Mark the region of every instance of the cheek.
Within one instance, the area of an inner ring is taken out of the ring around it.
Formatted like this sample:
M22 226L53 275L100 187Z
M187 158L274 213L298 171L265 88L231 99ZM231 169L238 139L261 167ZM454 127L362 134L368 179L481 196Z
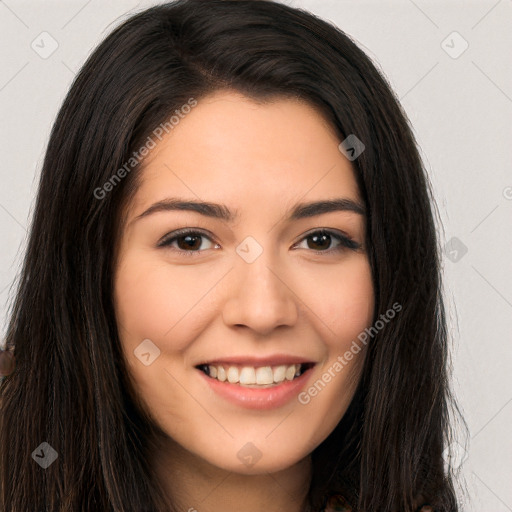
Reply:
M338 307L332 317L335 321L334 331L340 333L344 340L348 335L353 339L368 326L372 322L374 311L374 290L369 263L365 260L361 260L354 265L351 272L347 272L339 282L337 288L339 291L339 296Z
M172 377L172 362L179 360L196 336L197 330L202 324L202 318L200 298L205 294L205 285L211 287L212 276L202 276L202 271L195 270L195 277L191 276L193 267L181 267L178 272L172 265L155 259L142 251L132 250L124 256L117 269L114 287L114 304L120 339L126 363L142 401L150 406L151 411L158 416L165 416L172 413L175 417L180 416L181 404L186 403L186 397ZM149 340L161 351L149 366L145 366L134 353L144 340ZM170 393L169 388L173 388L174 392Z
M170 286L161 277L158 268L154 268L145 261L143 256L134 255L126 258L119 267L115 282L115 304L117 319L121 329L127 331L123 333L138 338L149 338L158 337L158 334L167 324L168 328L172 319L166 318L166 306L169 296L166 290Z
M329 350L336 349L343 351L359 333L371 324L374 312L374 291L370 266L366 257L358 255L334 270L328 269L325 274L317 273L315 277L315 282L311 281L307 284L308 293L305 302L323 326L322 330L325 334L325 341L329 346Z
M323 418L313 437L313 444L317 445L331 433L342 418L350 404L359 382L367 348L365 344L359 341L358 337L372 322L374 310L374 291L369 263L366 258L355 258L340 269L330 274L329 283L317 288L317 293L311 295L312 307L319 318L325 321L317 323L324 334L323 339L325 346L325 356L316 374L299 398L300 404L308 418Z
M198 269L193 266L183 267L178 271L171 265L152 259L143 253L133 252L127 255L119 267L116 275L115 288L115 304L117 319L123 338L127 337L134 342L148 338L163 343L165 339L173 341L171 349L176 350L184 349L188 342L187 339L193 337L193 329L200 325L202 306L200 299L215 282L215 277L203 270ZM195 320L191 324L190 319Z

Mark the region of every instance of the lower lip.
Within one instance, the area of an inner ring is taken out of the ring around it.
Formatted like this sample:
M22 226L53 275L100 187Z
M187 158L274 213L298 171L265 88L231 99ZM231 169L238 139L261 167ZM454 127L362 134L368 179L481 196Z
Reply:
M250 409L267 410L281 407L290 401L299 394L300 390L304 387L312 372L313 366L305 371L303 374L291 381L286 380L281 383L271 387L258 389L245 387L238 384L232 384L227 381L222 382L214 378L209 377L203 371L198 370L212 390L230 402L238 406Z

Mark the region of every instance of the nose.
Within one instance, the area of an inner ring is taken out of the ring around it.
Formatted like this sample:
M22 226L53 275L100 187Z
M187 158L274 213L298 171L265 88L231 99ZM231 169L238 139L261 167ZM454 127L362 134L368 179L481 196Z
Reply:
M266 250L254 262L248 263L240 259L229 276L230 282L227 292L229 296L224 305L223 312L223 320L229 327L238 326L244 326L262 335L267 335L280 326L292 326L296 323L298 316L298 299L287 280L284 272L280 271L274 262L266 257Z

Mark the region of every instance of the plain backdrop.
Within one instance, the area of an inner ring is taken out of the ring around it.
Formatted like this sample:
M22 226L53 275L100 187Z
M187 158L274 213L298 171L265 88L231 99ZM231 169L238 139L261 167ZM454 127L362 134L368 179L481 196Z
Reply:
M404 0L387 1L335 0L282 0L288 4L308 10L342 28L370 56L391 83L412 124L433 186L444 230L439 230L444 250L445 289L452 343L453 388L470 429L467 450L457 446L452 459L461 469L461 486L468 488L467 496L460 491L464 511L512 512L512 375L512 157L512 0L450 1ZM5 335L8 306L23 254L41 166L52 123L76 72L95 46L129 14L159 2L120 0L105 2L99 0L31 1L8 0L0 2L0 154L0 337Z

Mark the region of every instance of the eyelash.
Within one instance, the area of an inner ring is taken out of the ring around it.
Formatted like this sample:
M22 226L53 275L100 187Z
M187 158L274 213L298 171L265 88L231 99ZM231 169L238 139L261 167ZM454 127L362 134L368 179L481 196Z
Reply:
M361 246L359 243L348 237L336 231L325 229L319 229L309 233L300 240L295 245L315 235L327 235L335 238L339 240L340 244L334 248L323 250L308 249L314 253L323 255L325 254L338 253L348 249L355 251L359 250ZM170 247L173 242L180 238L190 235L198 235L207 238L214 243L209 234L197 229L184 228L169 234L160 241L157 245L160 248ZM172 248L177 252L182 254L187 257L193 257L197 254L204 251L198 250L188 251Z

